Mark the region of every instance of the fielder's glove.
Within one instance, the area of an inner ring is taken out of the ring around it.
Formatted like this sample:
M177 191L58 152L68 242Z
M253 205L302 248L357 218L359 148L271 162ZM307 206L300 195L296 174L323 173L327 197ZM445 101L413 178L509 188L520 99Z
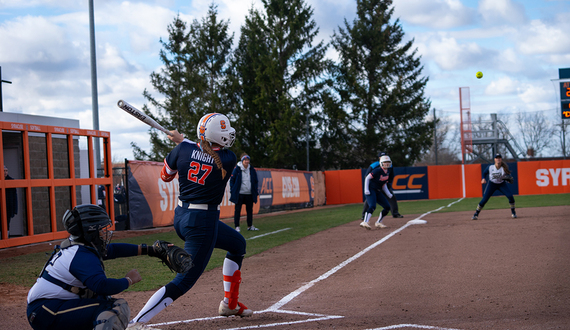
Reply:
M512 175L508 175L506 174L502 176L501 179L511 184L515 183L514 182L514 179Z
M165 264L169 267L171 271L178 273L185 273L189 271L193 266L192 259L191 255L183 249L165 241L157 240L153 244L148 250L148 255L156 257L162 260L163 264Z

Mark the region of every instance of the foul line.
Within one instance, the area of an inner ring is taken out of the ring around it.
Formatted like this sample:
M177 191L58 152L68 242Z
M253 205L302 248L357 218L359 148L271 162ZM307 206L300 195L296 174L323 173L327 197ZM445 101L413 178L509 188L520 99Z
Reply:
M447 205L425 213L416 218L409 221L403 226L394 231L343 262L317 278L289 294L276 303L264 310L254 313L257 314L269 312L301 315L317 317L311 319L295 321L250 326L226 329L227 330L236 330L258 328L279 326L282 325L297 324L325 320L344 318L344 316L317 314L283 310L281 308L295 298L319 282L326 279L353 261L359 258L369 251L386 241L393 236L412 225L427 223L425 220L421 220L423 217L459 202L464 198L462 198ZM445 330L459 330L461 329L444 328L431 326L408 324L401 324L378 328L369 330L387 330L405 327L412 327L422 329ZM187 320L167 322L147 325L152 326L168 325L182 323L190 323L196 321L213 320L227 317L217 316L215 317L200 318ZM291 229L287 228L278 231L250 238L251 239L263 236L281 231Z
M287 228L283 229L275 231L260 235L249 238L248 240L251 240L262 237L273 234L284 231L291 229L292 228Z
M401 324L397 325L394 325L385 327L370 329L366 329L369 330L388 330L402 328L413 328L423 329L444 330L459 330L461 329L449 328L445 328L434 326L430 326L411 324Z
M279 309L283 306L288 303L293 299L319 282L326 279L353 261L359 258L366 253L384 242L393 236L397 234L409 226L415 224L411 221L420 220L424 216L431 213L431 211L421 215L417 218L407 222L405 225L387 235L380 240L374 243L358 253L352 257L348 259L312 281L306 284L283 298L278 302L273 305L264 311L275 311Z

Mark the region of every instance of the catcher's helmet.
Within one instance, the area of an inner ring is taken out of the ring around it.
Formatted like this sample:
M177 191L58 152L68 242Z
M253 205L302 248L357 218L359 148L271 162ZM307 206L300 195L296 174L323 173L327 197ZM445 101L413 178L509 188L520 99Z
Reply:
M235 129L231 127L230 120L225 115L218 113L210 113L201 118L197 126L197 136L200 141L207 141L211 143L215 143L228 148L233 145L235 138Z
M89 204L85 204L83 205L79 205L71 210L67 210L63 217L62 221L65 229L69 232L71 240L87 244L97 249L102 257L106 254L107 245L111 239L112 233L107 230L111 223L111 221L108 215L104 209L98 206ZM104 233L100 232L104 229Z
M380 166L385 169L391 167L392 165L392 163L390 157L387 155L385 155L380 157Z

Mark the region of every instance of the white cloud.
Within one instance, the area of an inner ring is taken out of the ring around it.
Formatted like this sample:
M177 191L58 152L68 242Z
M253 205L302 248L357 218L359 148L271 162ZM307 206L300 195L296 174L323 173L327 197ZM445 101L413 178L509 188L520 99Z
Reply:
M421 0L394 0L395 12L395 17L414 25L424 26L434 28L449 28L468 25L471 24L475 15L475 11L463 5L461 1L457 0L433 0L429 1Z
M485 94L493 96L498 95L507 95L516 92L516 87L519 83L508 77L502 77L498 79L489 83L485 90Z
M487 52L475 42L461 43L456 39L443 34L435 34L427 36L427 38L417 43L418 48L424 59L431 59L443 70L467 69L475 66L485 60L483 55Z
M482 0L479 4L479 11L485 23L493 25L518 24L522 24L527 20L524 7L522 4L513 2L512 0Z
M67 38L65 29L42 17L38 17L24 16L10 22L6 22L0 26L0 45L11 45L0 52L0 62L5 63L39 63L60 62L65 61L74 55L74 47Z
M524 104L533 104L541 102L545 103L553 100L554 93L552 89L545 88L546 85L525 84L518 88L518 96Z
M567 19L563 20L559 20L550 24L545 23L539 20L533 20L530 25L521 30L518 39L518 48L522 53L530 55L539 54L566 54L570 53L570 44L568 41L568 32L570 29L570 22Z

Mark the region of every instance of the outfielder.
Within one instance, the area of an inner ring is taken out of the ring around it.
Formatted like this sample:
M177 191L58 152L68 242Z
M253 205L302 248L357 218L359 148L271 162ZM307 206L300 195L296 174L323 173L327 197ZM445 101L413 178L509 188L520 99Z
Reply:
M117 243L109 244L112 234L108 229L111 225L111 221L105 210L98 206L86 204L77 206L63 215L63 225L71 236L56 247L51 257L45 265L38 279L28 293L27 319L34 330L50 329L105 330L126 329L130 315L130 309L125 299L113 299L110 295L118 294L137 282L141 281L141 277L137 270L131 269L124 278L118 279L107 278L104 271L103 260L147 254L153 256L158 256L153 246L158 246L162 241L158 241L152 246Z
M510 205L512 218L517 218L515 210L515 201L512 193L507 185L507 182L513 183L514 180L510 174L511 173L506 163L502 162L502 155L498 153L495 155L494 164L489 166L484 172L481 182L483 185L487 182L485 178L488 174L489 178L489 181L484 193L482 200L480 201L472 218L472 220L477 220L480 212L493 194L497 190L501 191L508 199Z
M389 179L389 175L388 170L391 165L391 160L389 156L385 155L380 158L380 166L371 171L365 178L364 185L364 194L369 207L364 216L363 220L360 224L361 227L370 230L371 228L368 223L376 207L377 203L381 205L383 209L374 226L380 229L388 227L382 223L383 218L390 212L390 206L383 194L379 192L382 190L385 195L389 198L393 197L387 187L387 183Z
M174 135L168 137L178 145L165 158L161 176L163 181L169 182L178 174L180 187L179 203L175 210L174 227L179 237L185 241L184 249L193 256L194 267L187 274L179 274L169 283L157 291L148 301L131 323L146 323L175 300L191 289L203 272L209 261L214 248L219 248L227 251L223 266L223 284L225 295L219 306L219 316L251 316L254 312L238 301L242 262L246 251L246 241L240 233L219 220L220 213L219 206L222 200L230 174L237 162L236 155L227 148L231 147L235 139L235 129L231 127L229 119L225 115L217 113L210 113L201 118L197 127L198 143L185 139L178 131L171 131Z

